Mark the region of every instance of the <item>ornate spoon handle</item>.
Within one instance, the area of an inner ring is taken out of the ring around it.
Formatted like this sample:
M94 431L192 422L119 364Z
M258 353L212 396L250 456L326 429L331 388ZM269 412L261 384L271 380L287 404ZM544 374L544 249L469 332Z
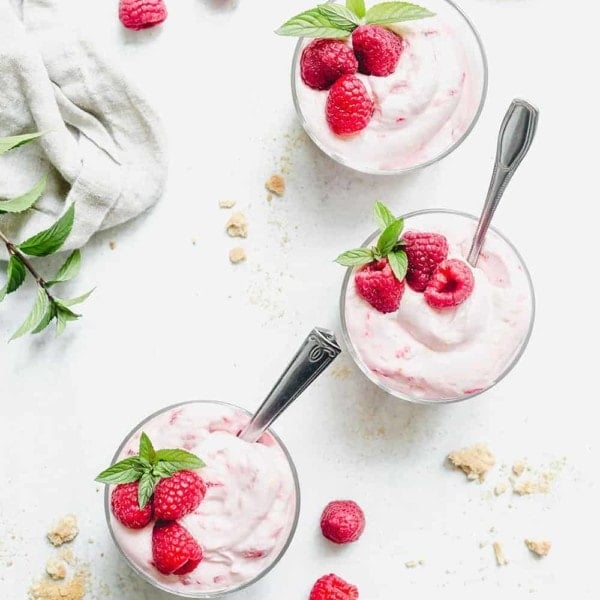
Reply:
M487 196L467 260L471 266L475 267L485 240L485 237L495 211L508 184L530 147L536 132L539 113L537 109L524 100L514 99L505 116L500 129L494 168Z
M240 433L240 437L248 442L256 442L264 432L292 403L333 361L341 351L333 333L328 330L320 328L314 328L309 334L288 366L244 430Z

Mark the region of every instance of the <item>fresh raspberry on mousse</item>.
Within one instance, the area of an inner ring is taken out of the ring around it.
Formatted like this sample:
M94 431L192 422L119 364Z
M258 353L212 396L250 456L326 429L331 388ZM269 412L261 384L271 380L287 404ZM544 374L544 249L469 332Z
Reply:
M177 522L157 521L154 526L152 533L152 553L154 565L159 572L168 575L174 574L181 575L189 573L195 569L203 558L202 550L191 534Z
M347 135L354 134L364 129L371 120L374 110L374 103L362 81L354 75L343 75L331 87L326 103L326 119L332 131L338 135Z
M361 25L352 32L352 41L354 52L358 61L360 73L382 77L390 75L395 71L404 47L403 39L392 31L378 25Z
M111 496L111 509L115 517L125 526L132 529L139 529L143 528L151 522L154 512L154 507L151 499L145 507L140 508L138 501L138 493L139 483L136 482L117 485L113 490Z
M414 290L418 292L424 291L434 271L439 264L447 258L448 252L448 243L444 235L434 233L413 231L408 231L403 234L404 249L408 258L408 269L406 279L407 284Z
M448 308L457 306L464 302L471 294L474 288L475 282L472 271L468 264L458 259L448 259L439 264L428 283L424 293L425 300L432 307L438 309Z
M301 56L300 64L302 80L311 88L319 90L327 90L343 75L356 73L358 68L358 62L351 48L339 39L314 39L304 49Z
M355 275L355 282L357 293L377 310L383 313L395 312L398 308L405 289L405 285L404 280L399 281L394 274L387 259L384 259L365 265L358 270Z
M206 493L206 485L200 476L193 471L182 470L167 478L160 480L154 491L154 511L156 519L165 520L176 520L194 511L202 501Z
M349 500L340 500L330 502L325 508L322 514L320 524L323 536L329 540L337 544L344 544L357 541L363 533L365 526L365 518L364 513L360 507L356 502Z

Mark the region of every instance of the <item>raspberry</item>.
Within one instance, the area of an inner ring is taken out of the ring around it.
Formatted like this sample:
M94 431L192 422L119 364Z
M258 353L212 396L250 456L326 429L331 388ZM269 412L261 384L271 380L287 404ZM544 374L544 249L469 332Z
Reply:
M360 72L367 75L386 76L394 72L404 47L403 39L391 31L378 25L361 25L355 29L352 35L352 44L358 63Z
M111 494L111 507L113 515L125 526L132 529L140 529L149 524L153 517L153 501L151 500L144 508L140 508L138 502L138 492L139 482L116 485Z
M119 9L119 17L123 25L127 28L137 30L153 27L165 21L168 15L164 0L120 0Z
M203 499L206 493L206 486L203 480L195 472L184 470L176 473L170 477L160 480L156 486L154 493L154 510L156 518L162 520L177 520L194 511Z
M353 134L365 128L371 119L374 109L374 104L362 82L355 75L343 75L334 83L329 92L326 104L326 116L328 124L334 133L340 135Z
M322 514L320 523L322 532L324 536L331 541L338 544L343 544L357 541L363 532L365 527L365 519L363 511L358 504L353 501L348 500L332 501L326 506Z
M466 300L472 292L475 284L474 277L470 267L463 261L456 259L448 259L439 264L432 276L425 290L424 295L426 302L434 308L444 308L457 306Z
M408 231L402 236L405 243L405 249L408 259L408 269L406 279L409 286L414 290L418 292L424 291L431 276L438 264L447 258L448 250L448 244L446 239L443 235L432 233Z
M357 587L348 583L339 577L333 574L329 574L318 579L314 585L309 596L309 600L358 600L359 594Z
M404 280L400 281L396 278L386 258L368 264L360 268L355 274L355 282L357 293L374 307L378 312L387 313L393 312L398 309L405 287Z
M166 575L174 574L181 575L193 571L201 561L203 557L202 550L196 541L186 529L176 522L157 521L154 526L152 534L152 552L154 565L158 571Z
M327 90L341 75L357 73L358 63L351 48L342 41L333 39L316 39L306 46L302 52L300 65L302 79L309 87L319 90Z

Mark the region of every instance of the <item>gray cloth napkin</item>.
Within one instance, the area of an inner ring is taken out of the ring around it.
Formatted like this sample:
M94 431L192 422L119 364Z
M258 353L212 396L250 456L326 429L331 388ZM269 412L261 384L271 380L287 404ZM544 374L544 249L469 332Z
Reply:
M29 190L46 173L50 174L46 193L33 210L20 215L0 215L0 226L10 236L18 242L52 224L71 202L75 202L76 216L73 230L63 249L79 248L96 232L127 221L154 204L161 196L166 178L166 159L163 138L158 117L116 66L107 60L83 37L65 28L56 0L0 0L0 137L38 131L49 132L39 140L0 157L0 198L15 197ZM0 258L5 257L2 244Z

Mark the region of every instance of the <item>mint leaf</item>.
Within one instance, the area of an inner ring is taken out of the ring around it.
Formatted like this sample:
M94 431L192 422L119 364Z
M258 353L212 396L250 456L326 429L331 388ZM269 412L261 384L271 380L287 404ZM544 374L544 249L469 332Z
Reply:
M79 272L81 260L81 255L79 250L74 250L69 256L52 279L45 283L49 287L57 283L69 281L75 277Z
M16 136L0 138L0 155L1 155L11 150L28 143L44 135L44 132L38 132L34 133Z
M347 267L358 266L369 263L374 260L374 258L372 250L368 248L357 248L343 253L334 260L339 264Z
M61 304L66 307L69 307L83 302L94 292L95 288L80 296L70 299L61 299Z
M402 281L405 277L407 272L408 264L408 260L406 252L403 250L396 251L390 252L387 256L390 266L394 274L398 281Z
M139 456L147 461L152 464L156 461L156 453L152 444L152 443L146 433L142 432L140 439L139 450Z
M158 464L153 467L152 472L155 476L162 478L166 478L170 477L176 473L181 470L181 469L171 463L163 461L159 461Z
M374 208L374 219L376 223L381 231L385 230L388 226L396 220L396 218L386 206L382 202L376 201Z
M37 334L44 330L57 315L57 311L55 303L50 303L40 322L38 324L31 332L33 334Z
M9 341L14 340L24 335L38 324L43 317L48 307L48 299L44 288L40 287L38 290L36 300L32 309L26 319L16 332L12 336Z
M338 38L347 37L356 26L353 24L344 28L332 21L328 15L323 13L320 6L299 14L293 17L276 30L276 34L287 36L318 38Z
M111 484L129 483L140 480L144 470L139 461L138 457L133 456L116 463L107 469L101 472L94 480L100 483Z
M7 280L5 286L0 289L0 303L6 295L12 293L20 287L26 278L26 269L20 259L13 255L10 256L7 268Z
M321 13L325 16L336 26L344 30L353 31L360 23L360 19L354 13L344 6L336 3L332 3L330 4L325 4L318 7Z
M144 508L148 503L160 478L161 477L154 476L151 472L145 471L142 475L139 481L138 494L138 503L140 508Z
M365 18L365 22L369 24L387 24L420 19L435 16L435 14L423 7L407 2L384 2L373 6L366 12Z
M64 331L68 322L78 320L82 316L75 313L65 306L59 301L57 301L55 306L56 310L56 319L57 323L56 330L56 335L60 336Z
M198 469L202 468L206 465L200 458L193 454L184 450L178 449L163 449L156 451L156 460L160 462L163 461L180 470L187 469Z
M397 242L404 225L404 219L398 219L388 225L382 233L377 243L377 252L383 257L387 256L393 249Z
M52 227L35 235L19 245L19 249L26 254L33 256L46 256L55 252L62 246L70 233L73 225L75 209L72 203L63 215Z
M33 188L21 196L8 200L0 201L0 213L19 213L31 208L42 195L45 189L47 180L47 175L44 175Z
M346 0L346 7L356 15L360 20L364 17L366 13L366 9L364 0Z

